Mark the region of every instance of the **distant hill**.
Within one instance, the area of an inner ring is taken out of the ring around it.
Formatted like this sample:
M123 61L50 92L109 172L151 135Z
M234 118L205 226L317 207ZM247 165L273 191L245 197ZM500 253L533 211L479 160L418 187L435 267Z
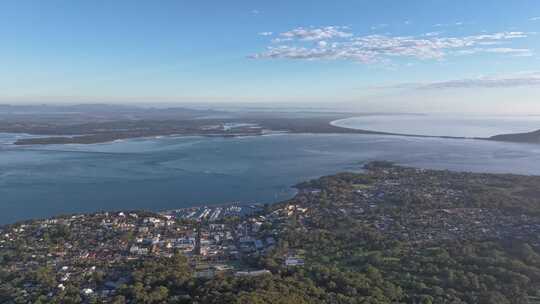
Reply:
M0 120L7 122L22 122L47 123L57 125L66 125L87 123L106 122L124 120L168 120L191 119L212 116L227 115L228 112L205 109L191 109L180 107L159 108L155 107L145 107L122 105L92 104L68 105L4 105L0 104Z

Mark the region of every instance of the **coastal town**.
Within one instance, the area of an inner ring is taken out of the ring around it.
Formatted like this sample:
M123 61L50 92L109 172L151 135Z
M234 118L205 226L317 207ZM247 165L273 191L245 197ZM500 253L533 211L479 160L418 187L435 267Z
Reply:
M125 266L132 262L166 259L181 256L186 257L190 275L195 280L210 280L220 277L249 277L271 275L296 268L308 267L317 260L319 253L308 250L301 240L285 241L291 232L308 237L320 230L320 226L335 221L351 222L377 234L384 239L401 242L411 248L426 248L454 241L480 242L491 241L518 241L526 243L535 252L540 252L540 215L535 188L540 182L538 177L529 177L451 172L400 167L384 162L376 162L366 165L363 173L344 173L311 181L298 185L298 194L291 200L270 205L242 204L197 207L160 212L124 211L64 216L49 219L28 221L0 227L0 278L9 279L11 286L1 286L0 293L4 299L15 296L22 303L33 303L37 298L52 299L75 285L82 303L107 302L116 296L134 279ZM273 267L260 261L272 256L274 263Z
M269 270L255 268L242 264L242 260L255 256L263 255L276 245L279 225L292 211L274 213L270 216L256 215L261 213L261 206L232 204L224 206L197 207L153 213L143 212L105 212L86 215L77 215L34 221L13 225L0 229L0 253L24 243L24 248L19 248L19 256L9 257L3 256L2 270L14 273L20 273L43 267L52 267L55 272L55 286L48 295L52 297L54 293L63 291L71 281L83 282L85 277L98 275L103 277L99 286L94 283L81 285L81 294L88 298L106 298L113 295L120 285L130 279L120 272L110 270L129 261L159 258L170 258L176 254L182 254L189 258L194 278L211 278L220 273L238 276L255 276L267 274ZM295 256L286 256L283 263L288 266L299 266L303 264L302 259ZM24 284L24 293L29 296L39 287L29 282ZM59 238L63 239L61 243L54 242Z

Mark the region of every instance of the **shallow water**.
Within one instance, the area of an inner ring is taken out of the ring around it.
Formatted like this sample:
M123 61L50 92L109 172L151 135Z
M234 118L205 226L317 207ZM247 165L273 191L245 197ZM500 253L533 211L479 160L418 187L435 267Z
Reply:
M540 129L540 116L485 116L463 115L456 116L446 115L370 115L339 120L332 123L333 125L347 128L376 131L390 133L435 136L468 137L466 138L479 137L489 137L502 134L531 132Z
M305 180L342 171L358 170L362 163L376 159L396 161L400 164L430 168L490 172L503 172L540 175L540 145L516 144L468 140L362 135L277 135L236 138L168 137L156 139L137 139L105 144L17 147L9 145L15 136L8 134L0 134L0 224L18 220L69 213L109 210L141 209L158 210L179 208L195 205L216 204L237 201L267 203L286 199L295 194L292 185Z

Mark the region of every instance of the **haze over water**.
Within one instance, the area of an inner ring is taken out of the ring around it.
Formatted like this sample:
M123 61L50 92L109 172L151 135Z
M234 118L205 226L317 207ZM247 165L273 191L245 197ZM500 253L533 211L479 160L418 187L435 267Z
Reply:
M168 137L157 139L137 139L105 144L19 147L9 145L14 139L14 135L3 133L0 137L0 185L0 224L19 220L60 214L106 210L126 210L140 209L159 210L238 201L245 203L270 203L289 198L294 194L293 185L305 180L342 171L359 170L362 163L373 160L389 160L405 165L441 169L528 174L540 174L540 146L532 145L467 140L361 135L277 135L236 138Z
M540 129L540 116L497 116L475 115L455 115L432 114L428 115L373 115L349 118L336 121L331 124L346 128L366 130L390 133L433 136L469 137L467 138L477 137L486 138L496 135L512 133L522 133L534 131Z

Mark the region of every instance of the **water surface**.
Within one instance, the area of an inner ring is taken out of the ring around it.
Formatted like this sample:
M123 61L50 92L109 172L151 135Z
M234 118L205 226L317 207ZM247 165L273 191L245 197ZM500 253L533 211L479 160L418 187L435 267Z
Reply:
M540 174L540 145L534 145L465 140L364 135L277 135L235 138L165 137L158 139L136 139L104 144L15 147L9 144L14 141L14 135L0 133L0 224L19 220L61 214L102 210L148 209L153 210L173 209L195 205L216 204L236 201L266 203L287 199L294 194L292 185L305 180L342 171L357 171L363 163L373 160L390 160L406 165L430 168L490 172L505 172L525 174Z
M336 126L347 128L401 134L436 136L466 137L470 138L477 137L489 137L502 134L531 132L540 129L540 116L494 116L472 115L371 115L367 116L355 117L334 121L332 124Z

